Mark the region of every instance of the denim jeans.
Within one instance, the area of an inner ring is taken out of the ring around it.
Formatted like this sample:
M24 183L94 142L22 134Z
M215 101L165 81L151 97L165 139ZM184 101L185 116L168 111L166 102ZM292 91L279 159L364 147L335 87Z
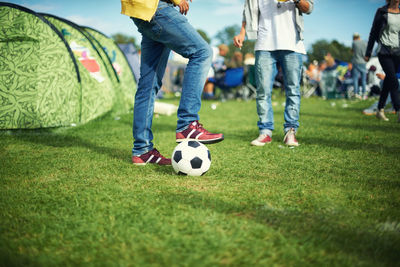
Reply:
M256 71L257 97L256 96L257 112L260 120L257 123L260 134L267 134L271 136L274 129L274 120L271 99L273 83L276 75L278 71L277 64L281 65L284 81L284 87L286 95L286 103L284 115L285 122L283 126L286 133L290 128L294 128L296 131L299 126L300 98L300 86L302 66L302 55L293 51L281 50L275 51L256 51L256 61L255 65Z
M210 47L191 25L190 25L185 16L180 13L172 4L160 1L156 13L150 22L144 21L136 18L132 18L139 31L142 35L140 77L137 90L135 97L133 127L134 146L132 152L133 155L140 155L153 149L153 134L151 129L152 123L155 97L162 85L162 80L165 70L171 49L184 57L189 59L184 75L181 98L177 113L178 119L176 131L178 132L186 129L191 122L199 119L198 113L201 106L201 95L208 71L211 65L212 55L212 51Z
M366 92L366 81L367 73L366 64L353 64L352 73L353 83L354 89L354 93L358 95L360 95L364 95ZM361 75L361 82L362 90L361 94L360 94L359 85L359 79Z

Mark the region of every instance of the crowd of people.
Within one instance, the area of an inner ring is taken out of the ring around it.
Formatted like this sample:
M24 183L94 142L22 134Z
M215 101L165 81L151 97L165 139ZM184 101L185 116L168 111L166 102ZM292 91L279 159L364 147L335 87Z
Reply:
M395 110L400 118L399 85L395 72L400 68L400 17L399 0L386 0L387 4L376 12L368 43L362 41L359 34L354 33L352 47L353 57L350 63L342 64L327 53L323 62L312 62L305 72L303 65L303 59L306 52L303 40L304 21L302 16L312 13L314 5L314 0L288 0L270 1L244 0L241 32L233 38L233 44L241 49L246 38L255 41L255 55L246 55L244 60L241 51L235 52L229 61L224 58L228 53L226 44L212 49L184 17L189 10L189 2L185 0L148 0L146 6L140 4L141 0L121 1L123 14L130 16L142 35L141 72L135 99L133 126L134 145L132 151L132 160L135 165L144 165L151 163L162 165L171 165L171 159L166 158L153 147L153 134L151 129L155 98L162 85L162 80L171 50L188 59L182 83L182 92L177 114L176 141L193 140L208 144L223 141L224 135L220 133L212 133L205 129L199 121L199 114L202 97L209 98L214 94L215 80L230 68L241 68L246 59L254 68L254 72L256 96L258 136L249 143L254 146L262 146L271 143L274 129L274 115L271 100L273 84L278 74L282 77L282 87L286 95L283 130L284 134L284 144L292 147L300 145L296 137L299 127L301 83L305 74L316 93L325 98L336 96L337 90L346 97L367 99L367 92L373 91L366 85L377 78L384 81L379 83L380 93L376 115L378 119L385 121L384 109L389 93ZM380 66L370 65L369 71L374 72L373 77L368 77L367 62L371 60L372 49L376 41L379 45L378 56ZM381 65L383 74L379 69Z

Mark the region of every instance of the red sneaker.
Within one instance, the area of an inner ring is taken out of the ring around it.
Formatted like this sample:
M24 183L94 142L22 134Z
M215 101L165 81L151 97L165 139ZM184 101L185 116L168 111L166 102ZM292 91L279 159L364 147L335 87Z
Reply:
M154 148L150 151L146 153L139 156L132 156L132 161L134 165L145 165L148 163L156 164L161 165L171 165L171 159L166 158L160 154L158 150Z
M210 144L219 142L225 139L223 134L217 134L208 132L198 121L194 121L189 124L188 128L180 132L176 133L176 142L179 143L186 140L195 140L201 143L206 144Z
M266 144L270 144L272 141L271 137L269 135L265 134L260 134L258 138L257 138L251 142L251 145L256 146L264 146Z

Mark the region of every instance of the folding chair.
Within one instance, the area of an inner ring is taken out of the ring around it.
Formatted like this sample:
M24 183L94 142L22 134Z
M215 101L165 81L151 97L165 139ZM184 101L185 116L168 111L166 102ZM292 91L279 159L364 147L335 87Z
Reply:
M243 66L238 68L231 68L226 70L224 76L218 79L209 79L209 81L214 83L216 87L220 88L222 91L222 100L224 100L227 98L233 98L234 94L231 90L243 85L244 77L244 70Z

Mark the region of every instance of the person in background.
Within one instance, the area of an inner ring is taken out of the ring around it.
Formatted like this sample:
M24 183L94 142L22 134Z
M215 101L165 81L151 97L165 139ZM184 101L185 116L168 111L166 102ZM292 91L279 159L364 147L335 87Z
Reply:
M303 13L310 14L313 9L313 0L295 0L291 1L287 0L278 2L274 1L245 0L241 31L233 40L235 46L241 48L243 44L246 34L249 39L256 39L255 51L256 61L255 65L256 73L257 94L256 101L259 120L257 124L259 129L259 136L250 143L256 146L262 146L271 142L272 132L274 129L274 123L271 99L273 82L277 73L277 64L279 63L282 68L284 79L284 86L286 94L286 102L284 116L284 130L285 134L284 139L284 143L289 146L298 146L299 144L296 138L296 133L299 126L300 98L300 84L302 76L302 57L306 53L303 41L303 30L304 26Z
M363 114L366 115L375 115L378 108L379 102L379 100L375 102L372 105L367 108L363 110ZM384 106L388 105L391 101L392 103L392 108L388 111L387 109L386 112L390 112L394 111L395 114L395 112L393 108L393 102L390 96L389 94L388 98L387 98ZM382 84L385 79L385 74L381 72L377 73L376 74L377 79L381 81ZM396 75L399 82L400 84L400 69L399 69ZM400 91L400 87L396 90L399 91Z
M324 58L324 60L326 64L326 68L322 71L320 83L320 87L323 99L334 98L336 97L336 92L338 81L338 77L337 64L335 60L331 54L327 52L327 54Z
M385 72L385 76L379 100L376 117L381 120L386 121L390 120L384 115L384 108L389 92L391 96L393 107L398 116L398 122L400 122L400 103L398 90L399 84L396 73L400 66L400 7L399 9L400 0L387 0L386 5L378 9L376 12L371 29L365 56L365 60L369 62L375 41L379 44L378 51L378 58L384 72Z
M243 67L243 54L239 51L235 51L233 54L232 58L230 60L227 64L227 68L236 68Z
M255 65L255 57L253 53L246 53L244 57L244 61L243 64L246 65Z
M141 56L140 77L135 98L133 126L133 132L134 142L132 152L132 162L136 165L145 165L149 163L161 165L171 165L171 159L164 157L153 145L152 121L153 117L155 96L161 87L169 55L172 50L184 57L189 59L185 72L181 97L177 113L178 119L176 131L176 143L185 140L196 140L203 143L215 143L223 140L223 134L214 134L207 131L199 122L199 112L201 105L201 96L208 71L211 65L212 51L210 47L190 24L185 16L189 10L189 3L185 0L146 0L146 4L141 0L121 0L121 13L131 17L142 36L141 49Z
M351 59L352 67L352 77L355 97L359 99L367 99L366 90L366 85L367 73L366 62L364 58L365 53L367 45L365 41L361 40L360 36L357 32L353 34L352 51L352 61ZM361 85L362 89L360 93L359 82L361 78Z
M348 90L349 85L353 85L352 72L352 63L348 63L347 71L342 75L344 76L339 76L339 80L341 81L341 92L345 98L349 99L349 88Z
M229 52L229 47L225 44L221 44L217 47L212 47L213 52L213 56L211 68L209 70L203 92L203 98L206 99L213 99L214 97L214 90L215 86L213 82L214 81L221 76L222 76L222 74L226 69L226 61L225 57Z
M318 61L316 60L312 60L314 61L310 63L306 71L306 74L309 79L311 83L319 82L319 78Z

